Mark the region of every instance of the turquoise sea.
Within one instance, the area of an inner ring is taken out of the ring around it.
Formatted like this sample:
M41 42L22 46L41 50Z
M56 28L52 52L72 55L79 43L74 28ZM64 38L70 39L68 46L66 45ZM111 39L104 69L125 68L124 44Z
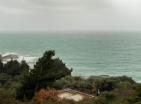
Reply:
M17 33L11 32L8 33L0 33L0 53L5 53L12 52L17 53L24 56L33 57L40 57L45 50L49 50L52 49L56 51L56 57L60 57L67 65L68 67L72 67L73 69L73 75L87 76L94 75L108 75L117 76L126 75L132 77L137 81L141 81L141 33L59 33L31 32L15 32Z

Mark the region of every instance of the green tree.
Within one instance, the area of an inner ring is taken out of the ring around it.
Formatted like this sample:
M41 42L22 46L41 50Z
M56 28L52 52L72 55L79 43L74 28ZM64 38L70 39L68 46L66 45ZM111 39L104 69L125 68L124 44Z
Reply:
M0 73L4 72L3 71L3 63L1 59L0 60Z
M4 72L7 73L7 74L12 76L19 75L21 70L20 69L20 63L19 62L15 60L10 60L12 61L8 61L4 66Z
M21 73L20 71L20 73L23 75L28 74L30 69L29 65L25 62L27 61L22 60L24 61L21 61L20 68Z
M0 76L0 84L3 86L10 78L10 76L4 73L1 73Z
M23 78L22 85L18 90L23 92L21 93L17 91L18 92L17 94L17 98L23 99L25 96L27 99L31 99L34 95L35 91L37 91L43 88L50 87L51 87L54 82L58 79L62 79L61 78L66 76L71 75L72 70L68 69L64 63L58 58L53 58L54 55L55 57L55 51L50 50L52 51L46 51L40 59L39 57L39 59L34 66L34 69L28 74Z

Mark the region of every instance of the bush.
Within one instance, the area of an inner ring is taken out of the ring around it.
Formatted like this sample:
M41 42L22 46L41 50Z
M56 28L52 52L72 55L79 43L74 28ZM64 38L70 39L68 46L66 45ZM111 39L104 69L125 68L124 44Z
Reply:
M9 94L6 90L2 89L0 89L0 103L3 104L18 104L18 103L13 96L10 96Z
M22 86L19 89L23 91L22 94L19 94L20 92L17 92L17 98L23 98L26 97L27 99L31 99L34 95L36 91L39 91L40 89L44 89L48 87L52 87L54 82L59 79L60 79L66 76L71 75L72 70L68 69L66 66L61 60L57 58L57 59L54 59L53 56L55 55L55 52L54 51L46 51L41 58L39 58L39 60L36 63L33 70L30 71L30 73L24 77L21 83L22 83ZM18 97L18 95L20 95L20 97ZM21 95L22 95L23 97L21 97ZM30 96L29 96L30 95Z
M10 76L5 73L1 73L0 76L0 83L2 86L12 77Z

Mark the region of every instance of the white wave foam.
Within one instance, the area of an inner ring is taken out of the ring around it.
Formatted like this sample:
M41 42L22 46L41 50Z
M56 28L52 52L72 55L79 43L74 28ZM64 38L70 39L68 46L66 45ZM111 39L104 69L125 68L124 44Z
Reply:
M25 60L29 65L33 64L37 61L38 57L26 55L19 55L18 53L13 52L9 52L1 54L3 58L4 57L8 57L2 61L4 61L4 63L11 60L11 59L16 60L20 62L23 60ZM18 56L16 58L13 56ZM14 58L13 59L13 57L14 57Z
M18 61L20 61L24 60L28 63L31 63L36 61L38 57L28 56L19 56Z

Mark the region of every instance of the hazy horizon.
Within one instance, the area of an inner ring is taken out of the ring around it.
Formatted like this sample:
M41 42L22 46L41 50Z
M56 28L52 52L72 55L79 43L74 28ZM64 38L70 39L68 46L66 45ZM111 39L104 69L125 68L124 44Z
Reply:
M0 31L83 31L91 31L95 32L100 31L115 31L120 32L118 31L133 32L141 32L141 1L139 0L73 0L69 1L63 0L0 0Z

